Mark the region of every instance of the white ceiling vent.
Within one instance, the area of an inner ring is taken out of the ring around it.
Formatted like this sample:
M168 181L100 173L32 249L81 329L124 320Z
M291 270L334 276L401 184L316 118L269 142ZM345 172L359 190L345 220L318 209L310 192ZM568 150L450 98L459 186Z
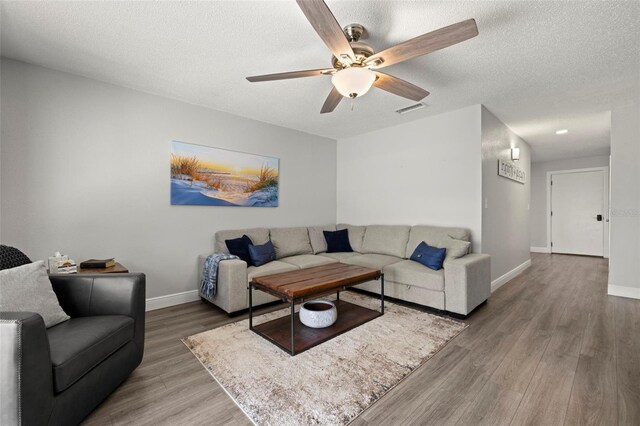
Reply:
M413 105L396 110L397 114L403 114L418 110L427 107L428 105L424 103L419 103Z

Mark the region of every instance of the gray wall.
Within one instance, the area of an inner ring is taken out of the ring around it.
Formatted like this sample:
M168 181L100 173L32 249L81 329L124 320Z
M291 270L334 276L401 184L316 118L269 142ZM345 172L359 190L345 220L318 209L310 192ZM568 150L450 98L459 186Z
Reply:
M529 206L531 190L531 151L529 145L514 133L487 109L483 106L482 111L482 194L483 198L482 219L482 252L492 255L491 266L492 282L526 262L530 259L529 242ZM497 175L498 158L511 162L511 148L520 148L520 159L515 165L525 171L527 176L525 185Z
M338 221L356 224L424 224L463 227L471 230L474 251L479 251L481 240L480 206L481 202L480 126L480 104L454 111L429 117L392 127L338 140L338 184L337 189L338 211Z
M609 156L596 156L594 157L588 157L542 162L534 162L531 166L531 198L530 221L530 246L536 248L549 248L547 232L547 172L552 171L559 171L577 169L609 166Z
M79 261L87 258L114 256L133 271L146 272L148 280L148 298L196 289L196 261L198 254L212 252L215 230L253 226L289 226L331 223L336 221L336 145L335 141L64 73L3 59L1 71L1 177L0 238L3 243L18 246L34 259L44 259L58 249ZM276 208L170 206L169 161L171 139L271 156L280 157L280 206Z
M610 247L609 293L623 296L640 298L640 103L631 106L620 108L616 108L612 111L611 144Z

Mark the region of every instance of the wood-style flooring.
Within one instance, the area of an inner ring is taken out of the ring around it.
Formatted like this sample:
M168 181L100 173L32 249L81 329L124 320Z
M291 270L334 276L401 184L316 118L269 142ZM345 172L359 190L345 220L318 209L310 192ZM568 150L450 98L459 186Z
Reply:
M532 254L532 267L495 292L487 303L465 320L470 326L430 360L356 419L352 425L507 425L640 425L640 300L607 296L607 260L575 256ZM252 424L182 343L180 338L247 317L232 318L208 303L195 302L147 313L145 357L141 365L122 386L107 399L86 421L86 425L248 425Z

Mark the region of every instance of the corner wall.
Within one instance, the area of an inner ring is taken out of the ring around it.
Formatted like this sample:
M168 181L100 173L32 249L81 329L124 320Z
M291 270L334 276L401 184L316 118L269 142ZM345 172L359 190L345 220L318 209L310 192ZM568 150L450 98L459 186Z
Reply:
M487 109L483 106L482 113L482 252L492 255L491 264L492 288L496 289L530 265L529 236L529 206L531 194L531 151L529 145L513 132ZM511 148L520 148L520 159L515 165L526 172L526 180L524 184L497 175L499 158L511 163Z
M147 298L186 292L182 300L187 302L197 288L197 255L213 251L213 235L217 230L258 226L271 227L336 223L336 141L60 72L15 61L3 59L1 63L1 181L0 232L2 244L16 245L33 259L45 259L57 249L78 261L113 256L133 271L147 273ZM169 156L171 140L176 140L271 156L280 158L280 206L276 208L170 206Z
M640 103L612 109L611 137L610 228L610 260L608 293L612 295L640 299L640 138Z
M480 250L482 236L480 214L481 194L480 133L480 104L451 112L429 117L397 126L338 140L337 169L337 222L356 224L426 224L430 225L463 227L471 230L474 251Z

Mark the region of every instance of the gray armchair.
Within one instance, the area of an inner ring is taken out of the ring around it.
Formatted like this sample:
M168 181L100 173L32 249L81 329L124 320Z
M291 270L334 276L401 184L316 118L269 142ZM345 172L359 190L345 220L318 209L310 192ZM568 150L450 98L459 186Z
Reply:
M52 275L50 279L61 306L72 319L46 329L41 315L29 312L0 312L0 410L0 425L77 425L124 381L141 362L144 348L145 290L145 274L109 274L94 275L82 274L78 275Z

